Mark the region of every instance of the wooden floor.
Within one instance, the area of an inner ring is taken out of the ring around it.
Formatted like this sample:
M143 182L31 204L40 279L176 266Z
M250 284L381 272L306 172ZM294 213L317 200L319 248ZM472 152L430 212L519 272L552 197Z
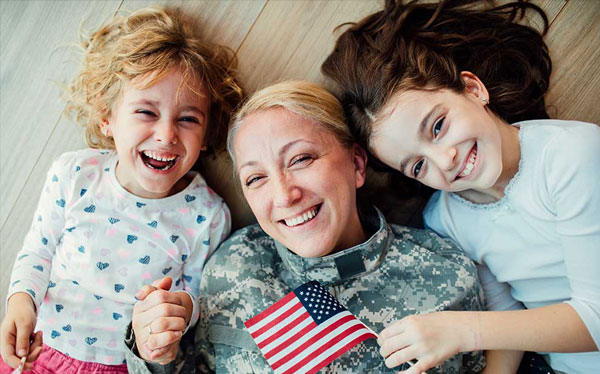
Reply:
M86 28L95 27L119 10L134 10L158 2L133 0L20 1L0 0L0 316L4 315L4 301L14 258L30 225L45 175L53 159L64 152L85 147L82 129L63 117L64 103L59 100L60 83L69 79L78 66L77 57L68 44L76 40L81 21ZM337 0L230 0L185 1L167 1L181 7L196 17L210 39L229 46L237 53L241 80L248 92L273 82L289 78L297 78L325 82L319 71L322 62L331 49L335 39L333 28L340 23L357 20L381 7L381 1ZM552 22L547 39L554 62L554 74L548 101L551 106L551 116L600 123L600 0L537 0L538 4L546 10ZM228 163L223 158L212 163L206 179L227 201L232 211L236 228L254 220L234 185Z

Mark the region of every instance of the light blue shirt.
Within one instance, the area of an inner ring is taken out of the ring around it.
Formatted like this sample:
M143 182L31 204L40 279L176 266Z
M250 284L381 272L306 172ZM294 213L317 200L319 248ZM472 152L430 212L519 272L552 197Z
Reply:
M442 236L454 239L479 266L480 277L485 291L487 309L493 310L519 309L522 305L532 308L566 302L576 310L588 329L597 346L600 344L600 127L588 123L554 120L537 120L518 123L521 154L519 169L505 190L505 196L499 201L489 204L474 204L453 193L438 191L433 195L424 212L424 224ZM586 353L549 353L550 363L553 368L568 373L596 373L600 367L600 352Z

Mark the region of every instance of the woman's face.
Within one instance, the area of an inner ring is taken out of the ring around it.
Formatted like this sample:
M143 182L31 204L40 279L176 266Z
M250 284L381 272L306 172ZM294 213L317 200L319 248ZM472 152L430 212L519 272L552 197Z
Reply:
M358 145L348 149L342 146L334 135L307 119L282 108L274 108L255 112L245 118L235 137L233 145L237 168L244 195L260 225L266 233L295 253L303 257L320 257L361 243L365 237L357 214L356 189L364 184L366 157L364 152Z

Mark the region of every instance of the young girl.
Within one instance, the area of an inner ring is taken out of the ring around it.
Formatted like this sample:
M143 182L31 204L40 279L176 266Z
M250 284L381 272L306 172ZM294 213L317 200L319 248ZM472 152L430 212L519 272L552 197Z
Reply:
M321 70L338 84L351 128L378 160L408 176L440 191L433 195L424 213L424 225L458 242L479 266L489 312L445 312L406 318L386 328L381 334L382 354L391 367L415 358L419 362L406 373L421 373L456 352L480 349L550 352L547 357L554 370L569 373L592 373L600 368L600 277L600 192L596 186L600 178L600 128L594 124L547 119L544 103L552 65L541 35L533 29L514 22L518 13L530 9L538 11L547 26L546 15L536 6L520 2L485 10L473 7L470 1L450 1L439 4L422 4L387 1L385 10L366 17L342 34ZM490 354L507 354L501 366L487 372L515 372L519 356L500 352Z
M68 109L85 128L89 149L62 154L50 169L31 228L14 265L7 303L7 313L1 329L3 373L19 365L21 357L27 357L26 369L34 368L36 372L64 372L68 369L86 373L127 373L122 346L124 330L130 319L137 291L144 285L164 276L174 278L175 297L170 299L172 319L148 325L148 334L174 339L197 320L199 280L205 259L230 232L230 217L226 205L206 184L200 174L191 170L201 151L220 143L226 130L229 112L241 98L241 90L234 80L229 50L202 42L196 29L178 11L150 8L135 12L127 17L116 17L85 40L83 67L71 84L67 95ZM38 331L30 342L34 328Z

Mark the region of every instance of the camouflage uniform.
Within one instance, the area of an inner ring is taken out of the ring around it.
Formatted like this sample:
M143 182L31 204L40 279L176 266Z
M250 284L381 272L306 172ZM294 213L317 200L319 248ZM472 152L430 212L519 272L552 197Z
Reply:
M375 232L365 243L331 255L319 258L303 258L291 252L270 237L256 224L238 231L225 241L207 263L201 283L201 293L205 298L201 303L201 317L198 323L194 344L182 342L183 373L201 372L234 373L273 373L243 325L245 321L258 314L298 286L311 280L319 281L351 312L376 332L405 316L443 310L483 310L481 291L474 265L455 245L440 238L434 232L387 224L383 216L373 210L363 223L369 232ZM327 366L319 373L397 373L400 368L388 369L379 353L379 347L375 339L369 339L354 347ZM457 354L429 373L467 373L480 371L486 363L481 352ZM160 372L166 368L147 365L130 353L127 357L130 373Z

